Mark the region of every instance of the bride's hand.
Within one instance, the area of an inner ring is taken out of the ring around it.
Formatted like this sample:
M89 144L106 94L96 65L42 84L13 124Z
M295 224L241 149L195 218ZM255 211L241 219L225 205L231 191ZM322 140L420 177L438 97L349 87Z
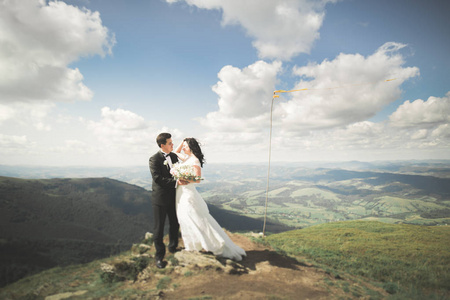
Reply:
M178 180L178 185L186 185L190 183L190 182L185 180L179 179Z

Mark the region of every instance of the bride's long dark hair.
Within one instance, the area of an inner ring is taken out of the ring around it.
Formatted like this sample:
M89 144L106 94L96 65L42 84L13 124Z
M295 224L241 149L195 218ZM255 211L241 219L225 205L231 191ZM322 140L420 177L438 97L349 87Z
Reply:
M184 140L188 145L193 155L194 154L199 160L202 168L205 161L204 156L201 150L199 142L194 138L185 138Z

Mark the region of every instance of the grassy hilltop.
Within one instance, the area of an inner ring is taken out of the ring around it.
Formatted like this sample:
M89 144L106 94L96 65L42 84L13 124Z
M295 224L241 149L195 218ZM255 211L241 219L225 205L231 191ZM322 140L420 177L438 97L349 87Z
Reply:
M433 226L435 227L401 224L388 224L371 221L348 221L317 225L301 230L289 231L267 237L267 242L279 251L283 251L288 255L304 257L329 269L336 273L346 272L382 283L383 287L393 295L399 291L407 298L423 299L418 295L424 296L428 293L450 297L450 226Z
M230 234L232 239L247 251L247 257L240 263L246 271L236 274L224 272L220 267L204 266L189 268L183 267L171 254L167 257L169 264L165 270L157 270L152 262L140 269L140 274L136 277L108 283L102 275L101 265L105 263L112 264L134 257L128 252L86 264L52 269L23 279L0 290L0 299L42 299L52 295L77 299L273 299L297 299L304 297L311 299L450 299L450 251L448 247L450 240L450 228L446 226L428 227L418 225L390 224L368 221L347 221L313 226L306 229L290 231L271 235L265 238L253 237L249 234Z
M107 178L24 179L0 176L0 287L24 277L53 267L84 263L119 253L129 248L147 232L151 232L153 227L153 212L151 204L151 192L137 186ZM229 230L252 231L261 229L262 221L232 213L210 205L210 212L219 223ZM268 228L272 233L293 229L273 222L268 222Z

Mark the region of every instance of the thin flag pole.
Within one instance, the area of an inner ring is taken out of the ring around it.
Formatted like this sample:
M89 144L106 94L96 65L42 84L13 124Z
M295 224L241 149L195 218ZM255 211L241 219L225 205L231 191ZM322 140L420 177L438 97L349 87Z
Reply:
M270 124L269 147L268 169L267 178L267 183L266 192L265 207L264 218L263 231L262 233L265 237L266 222L267 218L267 209L268 203L269 185L270 174L271 156L271 151L272 129L273 107L275 97L276 98L279 98L279 93L287 93L303 91L314 90L323 90L338 89L351 86L363 85L372 84L368 82L369 83L352 84L337 86L338 87L325 88L311 89L307 88L291 90L278 90L274 91L271 104L270 119ZM398 78L392 78L390 79L383 80L383 82L387 82L392 81Z
M279 96L277 96L274 91L274 95L272 98L270 116L270 126L269 145L269 154L268 163L267 182L266 192L265 207L264 219L263 232L263 236L265 236L265 234L267 215L268 198L269 190L270 168L271 158L271 148L272 130L273 108L274 98Z

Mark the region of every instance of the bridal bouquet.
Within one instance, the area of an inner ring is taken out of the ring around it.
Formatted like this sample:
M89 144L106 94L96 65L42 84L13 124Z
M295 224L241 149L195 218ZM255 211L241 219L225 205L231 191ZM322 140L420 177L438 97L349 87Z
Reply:
M179 163L175 163L172 167L170 171L170 172L176 179L193 180L197 181L198 180L204 180L200 176L196 176L194 166L192 165L183 165Z

